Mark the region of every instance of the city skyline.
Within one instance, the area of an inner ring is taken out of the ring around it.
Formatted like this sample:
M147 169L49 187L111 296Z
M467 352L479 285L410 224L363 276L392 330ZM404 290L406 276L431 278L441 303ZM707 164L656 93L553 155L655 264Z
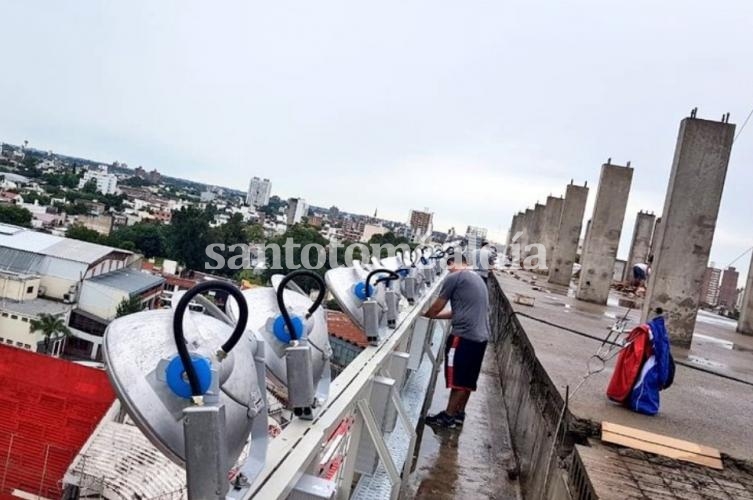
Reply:
M661 212L679 120L699 105L699 117L717 119L728 110L740 130L751 106L749 87L753 74L734 61L750 59L753 49L746 43L749 3L732 1L713 11L700 2L683 3L683 10L641 2L608 9L595 2L579 2L580 7L520 5L459 6L443 3L370 7L348 5L283 7L234 4L222 9L188 3L179 10L151 4L56 6L41 10L21 4L8 4L8 18L34 18L34 24L10 23L0 36L7 46L23 37L25 46L8 54L9 72L0 84L0 140L18 144L29 138L31 146L153 169L172 176L244 190L251 175L272 178L280 198L304 197L315 205L335 205L357 213L372 214L375 199L362 193L365 181L378 196L380 216L401 221L411 208L430 206L439 230L477 225L487 227L491 238L502 241L512 216L532 200L560 195L571 178L595 187L600 164L610 157L623 164L630 159L636 171L618 256L625 259L634 220L638 210ZM753 161L753 132L744 129L733 151L711 258L724 266L753 243L745 192L753 187L753 180L745 167ZM53 76L54 86L45 78L30 78L40 66ZM672 40L665 37L667 18L674 19ZM398 185L413 185L409 197ZM437 174L430 184L422 171ZM394 35L381 37L385 27Z

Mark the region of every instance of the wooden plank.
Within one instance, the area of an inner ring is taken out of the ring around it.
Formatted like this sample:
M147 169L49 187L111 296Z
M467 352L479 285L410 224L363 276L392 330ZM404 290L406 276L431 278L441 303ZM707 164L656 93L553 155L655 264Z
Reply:
M645 441L680 450L702 455L713 458L720 459L720 452L716 449L695 443L674 438L637 429L609 422L602 422L602 431L606 430L613 434L617 434Z
M714 458L699 454L671 447L664 446L660 444L606 431L602 429L602 440L606 442L612 443L632 448L667 457L717 469L722 470L723 466L720 458Z

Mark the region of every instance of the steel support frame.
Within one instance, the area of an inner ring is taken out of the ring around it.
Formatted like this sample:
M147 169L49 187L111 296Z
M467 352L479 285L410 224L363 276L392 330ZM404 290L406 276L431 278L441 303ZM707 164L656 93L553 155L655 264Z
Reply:
M400 475L393 461L389 466L385 458L392 460L373 418L373 413L368 405L363 406L363 396L374 376L389 362L391 354L412 331L415 322L438 291L445 275L436 279L409 310L401 313L396 330L380 332L385 335L379 345L367 347L332 383L329 398L313 421L293 420L280 435L269 443L266 464L260 474L248 488L244 488L241 498L285 499L320 451L329 434L349 412L356 412L356 421L351 432L349 447L359 445L361 430L365 427L373 438L375 428L378 434L375 444L384 463L391 477L400 485ZM348 498L353 475L352 466L346 459L341 479L341 487L345 492L338 491L338 499ZM403 419L408 419L401 405L398 411ZM393 495L398 495L400 488L393 488ZM406 456L406 462L410 462L410 456ZM436 360L431 360L436 368Z

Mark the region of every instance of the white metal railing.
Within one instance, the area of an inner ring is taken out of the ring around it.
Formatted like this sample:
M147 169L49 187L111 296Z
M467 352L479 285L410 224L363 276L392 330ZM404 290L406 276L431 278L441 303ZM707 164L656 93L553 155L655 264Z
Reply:
M395 353L403 352L421 358L427 352L432 371L431 381L435 380L441 357L431 352L429 343L434 331L434 322L421 317L421 312L436 293L444 278L444 274L437 278L414 305L401 313L397 328L379 332L384 336L379 345L368 347L346 367L331 385L329 398L315 418L311 421L295 419L269 445L264 468L250 485L229 492L228 498L247 499L279 499L288 497L305 474L315 473L315 460L327 451L332 432L347 419L352 418L350 430L344 439L338 439L339 453L343 460L334 479L337 499L349 498L359 452L367 442L373 445L380 462L387 471L390 482L390 497L396 498L406 483L416 442L415 424L407 415L400 397L399 388L393 384L387 390L386 404L396 413L396 424L404 427L410 438L403 463L396 463L386 445L382 429L375 416L372 398L377 394L371 389L384 379L405 378L389 370ZM419 365L414 358L409 363L413 370ZM428 335L413 335L420 330Z

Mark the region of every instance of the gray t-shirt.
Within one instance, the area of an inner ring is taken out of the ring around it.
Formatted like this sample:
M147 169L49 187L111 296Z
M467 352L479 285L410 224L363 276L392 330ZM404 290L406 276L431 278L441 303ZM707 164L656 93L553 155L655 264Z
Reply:
M452 309L452 334L456 336L479 342L489 341L490 335L490 330L488 314L489 302L487 286L481 277L471 269L466 269L451 273L445 280L438 296L449 301Z

